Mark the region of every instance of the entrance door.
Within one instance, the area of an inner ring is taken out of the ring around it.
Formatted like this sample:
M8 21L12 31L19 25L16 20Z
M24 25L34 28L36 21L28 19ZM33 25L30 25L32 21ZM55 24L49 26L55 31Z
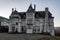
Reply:
M26 33L26 29L25 26L22 26L22 33Z
M28 34L33 33L33 30L31 29L27 29L26 33L30 33Z

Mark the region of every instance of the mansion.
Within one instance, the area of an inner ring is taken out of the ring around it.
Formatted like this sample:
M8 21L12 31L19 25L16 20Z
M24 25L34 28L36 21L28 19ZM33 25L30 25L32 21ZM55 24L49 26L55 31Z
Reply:
M15 11L13 7L12 10L12 12L10 16L9 17L9 31L7 32L12 33L16 33L14 32L23 33L27 33L31 34L36 33L40 33L47 34L54 35L54 18L50 12L47 6L45 9L45 11L36 11L36 6L35 4L33 8L31 3L27 10L26 12L18 12L15 8Z

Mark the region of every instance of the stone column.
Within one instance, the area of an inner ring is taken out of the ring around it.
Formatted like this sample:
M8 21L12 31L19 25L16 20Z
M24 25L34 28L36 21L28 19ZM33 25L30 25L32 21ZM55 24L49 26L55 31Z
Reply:
M42 28L42 23L40 23L40 33L42 33L43 27Z
M9 23L9 26L8 33L12 32L11 31L11 23Z
M19 17L18 27L18 31L20 34L21 30L21 19Z
M50 35L54 36L55 35L54 30L54 23L52 23L52 26L50 32L51 30Z
M20 23L18 23L18 31L20 34Z

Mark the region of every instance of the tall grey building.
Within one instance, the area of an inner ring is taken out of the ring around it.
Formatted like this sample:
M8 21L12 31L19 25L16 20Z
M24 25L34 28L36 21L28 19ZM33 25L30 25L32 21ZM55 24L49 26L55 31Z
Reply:
M33 9L32 5L31 3L27 11L25 12L18 12L15 8L15 11L13 7L12 10L12 12L9 19L9 24L10 22L9 29L9 33L12 32L25 33L40 33L47 34L54 35L54 18L50 12L47 6L45 9L45 11L36 11L36 6L35 4Z

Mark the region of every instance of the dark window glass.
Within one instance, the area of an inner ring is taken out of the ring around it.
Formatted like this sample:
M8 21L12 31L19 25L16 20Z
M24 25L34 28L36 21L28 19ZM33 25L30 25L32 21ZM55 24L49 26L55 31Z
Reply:
M40 29L37 30L40 31Z
M34 29L34 32L36 32L36 29Z
M17 21L16 24L17 25L18 25Z

